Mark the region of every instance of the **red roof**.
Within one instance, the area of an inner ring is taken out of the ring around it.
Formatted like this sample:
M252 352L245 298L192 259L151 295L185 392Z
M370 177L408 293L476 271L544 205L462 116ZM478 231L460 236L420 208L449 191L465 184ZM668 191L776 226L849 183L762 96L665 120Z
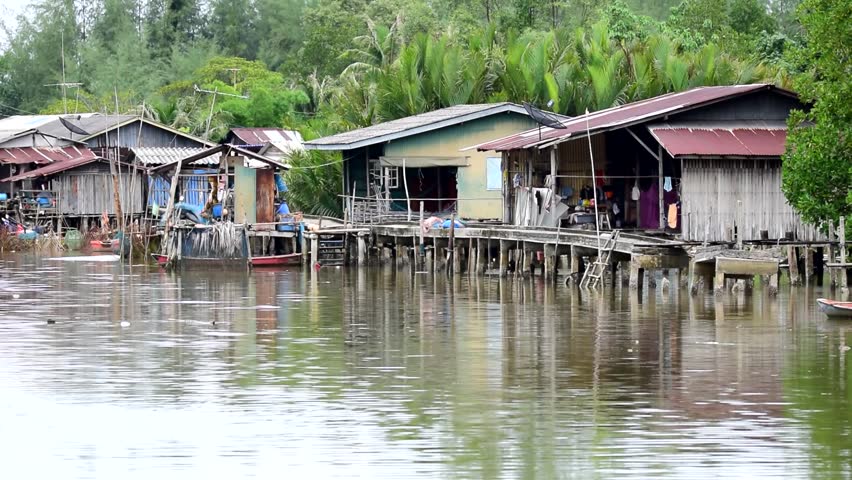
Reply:
M97 157L89 148L74 146L67 146L63 147L24 147L4 148L0 149L0 163L9 164L28 164L30 163L43 164L86 158L92 159Z
M98 157L85 157L72 160L59 161L33 170L0 180L0 182L11 182L28 179L55 174L100 160Z
M592 133L617 129L644 122L755 91L775 89L789 95L793 94L768 84L753 84L747 85L700 87L682 92L666 94L660 96L578 116L562 122L566 129L556 129L547 127L537 128L475 146L480 151L500 151L529 148L538 146L543 147L585 134L587 129Z
M651 127L650 132L672 157L699 156L778 157L784 153L787 133L786 129L758 128L690 128Z

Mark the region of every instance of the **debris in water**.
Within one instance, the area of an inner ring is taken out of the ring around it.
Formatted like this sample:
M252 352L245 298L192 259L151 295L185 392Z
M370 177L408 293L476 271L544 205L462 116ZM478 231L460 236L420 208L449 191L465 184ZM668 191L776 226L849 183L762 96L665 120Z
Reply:
M128 327L130 326L130 322L126 321L122 321L121 323L120 321L120 326L123 327Z
M56 323L56 321L52 319L48 319L47 322L47 324L52 325Z

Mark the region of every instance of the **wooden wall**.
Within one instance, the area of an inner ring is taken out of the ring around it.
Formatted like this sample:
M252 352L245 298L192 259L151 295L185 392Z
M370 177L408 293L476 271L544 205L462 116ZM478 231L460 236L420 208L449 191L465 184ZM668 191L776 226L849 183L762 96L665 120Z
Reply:
M109 215L115 215L113 187L113 181L107 165L96 163L83 167L67 171L57 175L50 181L50 189L58 193L59 199L60 211L63 215L76 216L92 216L101 215L104 211ZM143 188L145 176L141 172L137 173L135 186L131 188L131 173L122 173L120 180L120 195L123 213L144 213L143 199L145 194Z
M682 191L681 191L683 231L684 240L697 241L723 241L731 238L727 231L734 226L738 200L742 201L743 240L760 239L760 230L768 230L770 238L781 238L791 230L799 240L819 240L824 238L814 227L804 224L788 204L781 190L781 160L684 159L683 164Z

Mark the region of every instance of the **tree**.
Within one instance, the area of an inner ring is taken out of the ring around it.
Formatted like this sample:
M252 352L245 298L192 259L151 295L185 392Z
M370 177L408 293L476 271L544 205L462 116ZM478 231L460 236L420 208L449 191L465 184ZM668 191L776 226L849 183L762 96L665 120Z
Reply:
M836 223L840 216L852 217L852 101L852 82L848 81L852 73L852 3L844 0L804 0L799 8L799 19L804 29L805 43L792 54L793 62L804 72L795 83L802 100L813 104L809 111L795 112L790 118L786 153L783 158L783 190L788 200L805 221L815 224L832 220ZM852 235L852 220L847 225L847 239Z
M238 56L254 60L257 50L257 40L255 28L257 20L257 13L251 0L214 0L212 4L212 10L209 23L212 35L216 42L222 49L221 53L227 56Z

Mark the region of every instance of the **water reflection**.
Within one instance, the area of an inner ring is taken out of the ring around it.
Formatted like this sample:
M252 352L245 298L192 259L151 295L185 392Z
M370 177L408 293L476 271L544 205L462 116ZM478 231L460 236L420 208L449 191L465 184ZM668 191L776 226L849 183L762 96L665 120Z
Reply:
M691 297L677 290L646 289L640 297L618 287L596 295L535 281L421 275L393 269L358 270L324 269L314 276L295 271L197 271L177 273L110 263L61 262L18 256L0 266L0 413L0 451L9 457L0 466L7 478L59 476L65 478L166 477L303 475L315 478L496 477L776 477L842 477L852 474L849 349L851 325L826 321L814 308L813 298L826 294L821 287L801 288L768 298L760 289L722 296Z

